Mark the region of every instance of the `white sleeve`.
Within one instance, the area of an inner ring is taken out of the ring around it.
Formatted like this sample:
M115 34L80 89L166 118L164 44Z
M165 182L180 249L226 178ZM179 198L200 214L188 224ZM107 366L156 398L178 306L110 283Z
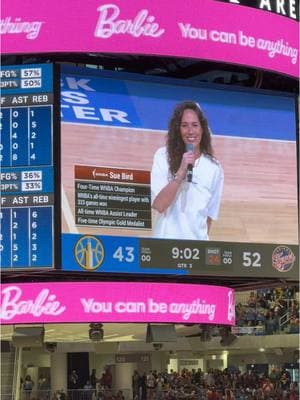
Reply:
M167 160L166 148L161 148L156 151L154 156L151 173L151 195L152 203L160 191L168 184L169 180L169 169L168 165Z
M208 216L214 220L216 220L218 217L221 202L222 192L223 194L224 178L224 173L222 168L220 164L219 164L217 172L216 172L214 181L213 190L212 196L208 205Z

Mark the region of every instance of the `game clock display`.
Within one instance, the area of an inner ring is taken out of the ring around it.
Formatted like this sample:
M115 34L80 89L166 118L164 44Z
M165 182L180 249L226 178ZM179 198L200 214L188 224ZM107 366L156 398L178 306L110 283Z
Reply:
M54 225L54 208L53 135L53 67L49 64L36 64L34 65L10 66L3 67L1 73L1 87L2 91L1 100L1 152L0 156L1 164L1 203L0 220L1 226L0 261L2 269L53 267L54 259L53 239Z
M63 235L62 249L63 269L77 271L152 274L210 276L281 278L297 279L298 273L296 266L299 265L298 250L298 245L286 245L208 241L179 240L114 236L78 235ZM68 257L69 248L73 248L73 258Z
M140 243L141 249L141 267L154 268L160 265L166 265L170 268L184 269L194 274L211 274L213 270L217 271L223 275L232 274L236 271L237 275L240 275L242 270L247 277L253 274L257 274L257 270L267 269L268 264L271 265L272 255L274 251L274 245L269 246L265 244L255 244L216 242L211 241L204 242L167 240L141 239ZM294 264L295 258L294 253L291 257L291 264Z

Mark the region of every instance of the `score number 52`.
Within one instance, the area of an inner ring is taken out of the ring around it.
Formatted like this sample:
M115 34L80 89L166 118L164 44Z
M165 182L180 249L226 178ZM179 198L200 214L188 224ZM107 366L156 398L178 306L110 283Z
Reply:
M242 263L244 267L261 267L261 254L257 252L243 252L242 255L243 258Z

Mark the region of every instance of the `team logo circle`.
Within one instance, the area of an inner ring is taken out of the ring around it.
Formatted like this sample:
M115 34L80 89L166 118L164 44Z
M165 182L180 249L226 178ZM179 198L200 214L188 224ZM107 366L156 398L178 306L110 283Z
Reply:
M289 247L285 246L279 246L274 249L274 250L272 254L272 266L277 270L280 272L288 272L293 267L295 260L295 256L291 249Z
M104 248L100 240L93 236L86 235L80 238L77 242L74 249L74 256L76 260L80 267L86 270L90 271L99 268L102 263L104 259Z

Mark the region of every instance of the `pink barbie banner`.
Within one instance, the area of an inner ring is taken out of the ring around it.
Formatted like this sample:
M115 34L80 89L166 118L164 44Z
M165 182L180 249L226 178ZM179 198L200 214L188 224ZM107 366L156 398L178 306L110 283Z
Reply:
M18 324L82 322L125 322L198 323L221 324L233 325L235 321L234 290L224 287L203 285L183 284L112 282L79 282L56 283L43 283L5 284L1 286L1 324Z
M299 65L299 25L297 21L267 11L246 7L242 7L232 3L225 3L213 0L175 0L171 1L151 0L130 1L114 0L108 2L101 0L52 0L52 2L36 0L3 0L1 20L2 54L13 54L61 52L100 52L184 57L207 60L212 60L260 68L298 77Z

